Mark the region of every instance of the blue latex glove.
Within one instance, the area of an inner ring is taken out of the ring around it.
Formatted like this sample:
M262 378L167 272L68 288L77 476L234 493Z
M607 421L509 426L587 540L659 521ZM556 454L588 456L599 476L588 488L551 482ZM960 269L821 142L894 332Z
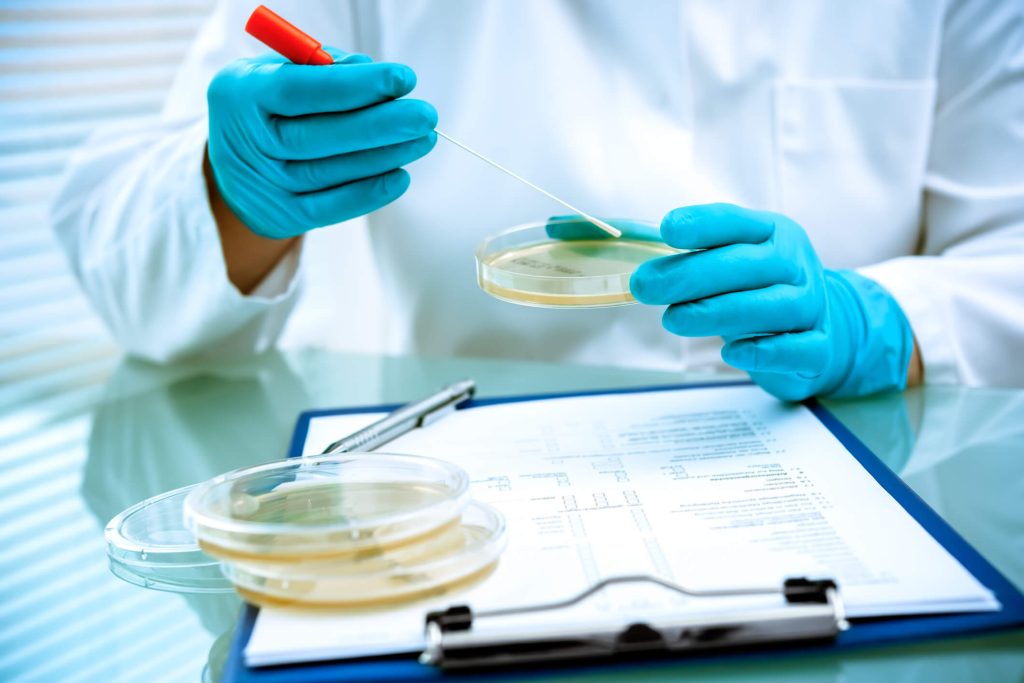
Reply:
M336 60L334 65L318 66L296 65L275 54L237 60L218 72L208 88L209 128L208 154L217 186L228 206L254 232L265 237L285 238L374 211L400 197L409 186L409 175L402 167L428 153L435 146L437 114L428 102L399 98L413 90L416 78L410 67L392 63L374 63L368 57L329 50Z
M665 329L682 336L723 336L722 358L728 363L750 373L755 382L780 399L798 400L814 395L854 396L904 387L913 346L912 330L898 304L880 285L853 272L824 270L803 228L785 216L722 204L716 204L673 209L660 224L663 241L678 248L703 250L655 259L638 267L631 280L632 293L642 303L668 306L663 318Z
M568 241L576 240L617 239L589 221L577 215L556 215L548 218L545 228L547 235L552 238ZM611 218L600 218L605 222L621 230L623 238L641 241L662 242L659 228L657 223L639 220Z

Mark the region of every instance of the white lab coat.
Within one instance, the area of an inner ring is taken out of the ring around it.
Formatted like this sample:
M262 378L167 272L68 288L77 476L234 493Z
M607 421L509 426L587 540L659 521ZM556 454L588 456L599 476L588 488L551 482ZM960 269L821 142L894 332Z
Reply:
M627 2L616 0L417 0L322 2L277 0L272 7L328 44L413 66L420 79L414 95L435 104L444 130L597 215L658 219L673 206L720 200L788 214L805 227L827 268L858 268L892 292L913 325L929 381L1024 385L1024 140L1024 4L1008 2L831 2L718 0ZM241 30L252 3L231 1L218 7L180 70L160 122L96 135L73 160L54 212L55 226L81 282L114 334L130 352L161 361L189 353L261 350L279 339L393 353L490 356L684 369L719 365L720 340L684 340L661 330L659 308L643 306L575 311L523 308L491 299L476 286L473 253L481 239L506 227L560 213L562 209L444 142L411 168L413 183L405 197L363 220L315 231L249 296L241 296L227 279L202 177L206 86L217 69L233 59L266 51Z

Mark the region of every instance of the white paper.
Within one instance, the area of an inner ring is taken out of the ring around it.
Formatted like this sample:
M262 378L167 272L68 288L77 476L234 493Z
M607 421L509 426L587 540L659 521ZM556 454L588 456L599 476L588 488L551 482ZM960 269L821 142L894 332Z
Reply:
M496 405L460 411L424 429L415 430L380 450L427 455L457 463L470 473L475 498L494 504L507 518L510 542L493 576L463 593L407 608L357 615L262 609L245 652L250 666L421 650L424 612L464 602L478 610L557 600L572 596L603 577L628 574L655 574L694 589L779 586L787 576L832 577L838 581L850 617L998 609L996 598L935 541L866 471L806 407L780 403L754 386L744 386L569 398ZM617 623L684 613L689 615L780 604L777 597L683 600L661 589L621 587L569 611L528 617L530 628L563 628L572 624ZM318 417L311 423L303 453L317 454L329 443L381 416L372 414Z

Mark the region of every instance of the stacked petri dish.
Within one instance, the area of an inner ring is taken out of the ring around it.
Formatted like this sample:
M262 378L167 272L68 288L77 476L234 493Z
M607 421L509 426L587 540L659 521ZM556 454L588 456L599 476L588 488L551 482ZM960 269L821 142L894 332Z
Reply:
M482 579L492 571L505 545L505 524L501 514L489 506L470 500L468 475L455 465L427 457L373 453L288 459L226 473L194 488L184 500L184 516L201 550L222 562L223 573L246 599L257 604L342 608L375 608L444 594Z

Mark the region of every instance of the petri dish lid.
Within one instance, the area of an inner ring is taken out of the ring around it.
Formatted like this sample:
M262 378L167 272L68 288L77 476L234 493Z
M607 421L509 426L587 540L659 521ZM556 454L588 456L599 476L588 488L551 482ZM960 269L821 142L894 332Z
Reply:
M443 595L473 584L489 575L493 570L506 543L506 530L504 517L491 506L474 501L466 505L459 524L452 531L417 544L360 557L286 564L247 562L225 562L224 571L245 598L258 604L362 609L393 606L398 603Z
M189 486L167 492L133 505L112 518L105 528L105 537L110 570L116 576L132 584L151 589L187 593L226 593L234 590L230 581L222 575L219 561L204 553L198 545L191 531L184 526L182 513L183 501L195 486Z
M478 284L482 290L501 300L527 306L555 308L591 308L617 306L635 303L629 287L630 277L639 265L647 260L682 252L657 240L658 226L649 222L619 219L608 220L624 230L622 238L613 238L581 218L558 218L517 226L483 241L476 250Z
M420 456L365 453L288 459L233 471L200 484L186 498L184 508L187 526L192 529L201 548L216 558L234 560L256 559L265 562L293 562L316 558L345 557L356 553L411 543L435 533L458 517L469 499L469 476L460 468L447 462Z

